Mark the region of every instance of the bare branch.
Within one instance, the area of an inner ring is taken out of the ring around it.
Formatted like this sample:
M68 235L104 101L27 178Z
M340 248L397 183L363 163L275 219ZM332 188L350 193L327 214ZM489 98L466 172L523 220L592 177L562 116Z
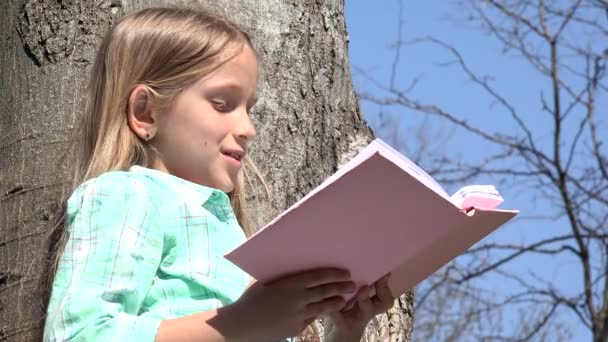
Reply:
M458 339L464 336L494 337L498 340L554 340L551 330L561 323L557 321L562 311L573 313L593 333L595 342L608 335L608 283L605 270L608 259L608 156L604 148L605 122L596 109L608 90L608 85L604 82L608 51L599 37L607 37L608 27L597 18L597 8L608 13L608 3L604 0L572 0L566 3L542 0L462 0L468 4L474 20L503 45L503 53L514 51L517 57L531 66L548 86L538 92L542 115L529 119L538 109L522 109L488 77L474 71L466 62L459 50L448 42L431 37L413 43L429 42L444 49L467 78L484 91L474 95L482 95L512 119L516 130L487 131L448 108L416 99L409 90L397 89L395 83L397 60L403 55L403 51L396 52L391 83L386 87L370 81L380 92L359 91L360 99L384 106L408 108L428 118L443 120L459 130L494 145L495 152L482 160L463 162L416 153L417 158L432 165L431 172L443 183L461 182L494 176L525 192L525 196L551 209L543 211L544 222L564 220L567 234L554 234L532 243L489 243L470 249L459 264L454 263L420 290L421 300L415 308L430 314L424 329L431 329L435 321L450 325L427 339ZM560 287L533 274L521 278L516 274L507 274L505 265L524 255L543 255L576 260L581 274L581 288L574 295L561 293ZM501 320L497 315L484 322L489 328L481 330L481 324L470 323L481 315L527 305L535 314L525 315L519 330L508 336L491 324ZM471 284L484 275L491 277L499 276L514 282L517 293L497 299ZM459 310L449 308L436 296L459 296ZM402 38L398 33L397 47L405 46L410 43L401 42ZM545 139L547 127L550 133L549 141Z
M543 36L547 38L548 40L552 40L553 39L551 34L550 33L546 24L546 22L544 14L545 5L543 0L539 0L537 8L538 6L539 19L543 34Z
M546 35L544 32L533 24L526 18L522 15L517 14L513 12L508 8L502 4L494 0L486 0L486 2L492 5L496 8L501 12L515 21L523 24L539 36L547 40L551 40L551 37Z
M575 156L576 147L585 127L586 127L588 117L584 117L581 121L578 129L573 140L573 142L570 147L570 151L568 155L568 157L564 170L566 173L569 171Z
M430 37L427 39L437 44L450 51L456 58L461 68L472 81L480 86L495 99L509 112L511 116L526 135L528 143L533 150L537 150L534 144L534 140L531 132L525 124L520 116L512 105L494 89L489 84L486 80L477 76L468 66L465 62L461 54L452 46L438 39Z
M594 70L588 90L587 111L587 116L590 128L593 147L593 153L603 178L608 180L608 174L607 167L608 159L601 154L600 149L601 142L597 139L597 131L595 123L595 109L594 105L595 101L595 95L601 76L604 72L606 67L604 63L603 65L600 58L596 58L594 62Z
M572 6L565 16L564 20L563 21L558 29L555 34L554 37L555 40L559 39L559 38L561 34L572 18L580 6L582 0L577 0Z
M563 246L559 249L553 251L540 249L542 246L566 240L588 238L595 238L604 239L608 238L608 234L598 235L568 234L539 241L533 244L526 246L502 245L486 245L471 249L465 253L469 254L474 253L485 249L489 249L493 248L498 249L514 249L517 251L497 261L474 272L469 273L465 275L460 279L456 280L457 283L462 283L464 282L480 276L505 264L528 252L532 252L544 254L553 254L560 253L567 250L572 252L580 258L584 250L576 250L569 246Z
M402 37L403 25L403 5L401 0L397 0L398 8L398 15L397 36L397 40L395 44L395 53L392 65L391 72L390 85L390 89L395 89L395 78L397 73L397 69L401 56Z
M529 61L531 65L535 67L542 75L549 75L549 67L544 64L540 56L529 49L523 38L526 34L525 32L521 32L516 25L513 30L508 31L500 28L489 18L480 6L476 2L472 2L472 5L483 22L488 28L491 33L505 45L508 49L515 48Z

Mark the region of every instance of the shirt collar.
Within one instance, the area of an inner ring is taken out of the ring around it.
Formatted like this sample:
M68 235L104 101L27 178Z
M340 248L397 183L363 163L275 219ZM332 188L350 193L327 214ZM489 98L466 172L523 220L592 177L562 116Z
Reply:
M130 167L129 171L143 174L155 181L163 184L160 184L167 187L173 191L178 193L180 197L186 197L203 204L209 201L218 204L231 204L227 194L221 190L201 185L170 174L165 172L140 166L135 165Z

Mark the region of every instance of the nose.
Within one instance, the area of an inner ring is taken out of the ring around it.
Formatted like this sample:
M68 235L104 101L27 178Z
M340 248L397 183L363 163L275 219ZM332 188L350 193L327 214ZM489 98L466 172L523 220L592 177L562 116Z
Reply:
M242 111L243 114L239 115L239 119L235 131L235 137L240 140L244 140L246 142L253 140L256 136L256 132L251 120L247 111Z

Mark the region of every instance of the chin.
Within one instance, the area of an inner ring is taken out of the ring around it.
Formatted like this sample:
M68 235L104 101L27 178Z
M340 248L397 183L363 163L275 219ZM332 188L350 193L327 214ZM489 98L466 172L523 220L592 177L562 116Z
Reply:
M232 181L231 179L228 179L218 184L217 189L218 189L226 193L230 193L230 192L234 191L234 190L236 186L236 181Z
M233 192L235 188L236 187L231 185L229 186L225 186L218 189L228 194L229 193Z

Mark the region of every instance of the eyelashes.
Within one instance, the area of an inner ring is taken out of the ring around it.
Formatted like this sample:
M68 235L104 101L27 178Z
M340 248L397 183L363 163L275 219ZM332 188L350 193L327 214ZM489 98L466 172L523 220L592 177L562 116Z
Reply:
M238 105L239 104L235 101L231 101L222 99L211 99L210 102L214 108L218 111L223 113L227 113L235 110ZM249 104L246 109L247 113L250 113L253 107L253 105L249 106Z
M224 112L229 112L233 110L234 110L234 105L229 101L224 100L220 99L214 99L210 101L212 105L217 111Z

